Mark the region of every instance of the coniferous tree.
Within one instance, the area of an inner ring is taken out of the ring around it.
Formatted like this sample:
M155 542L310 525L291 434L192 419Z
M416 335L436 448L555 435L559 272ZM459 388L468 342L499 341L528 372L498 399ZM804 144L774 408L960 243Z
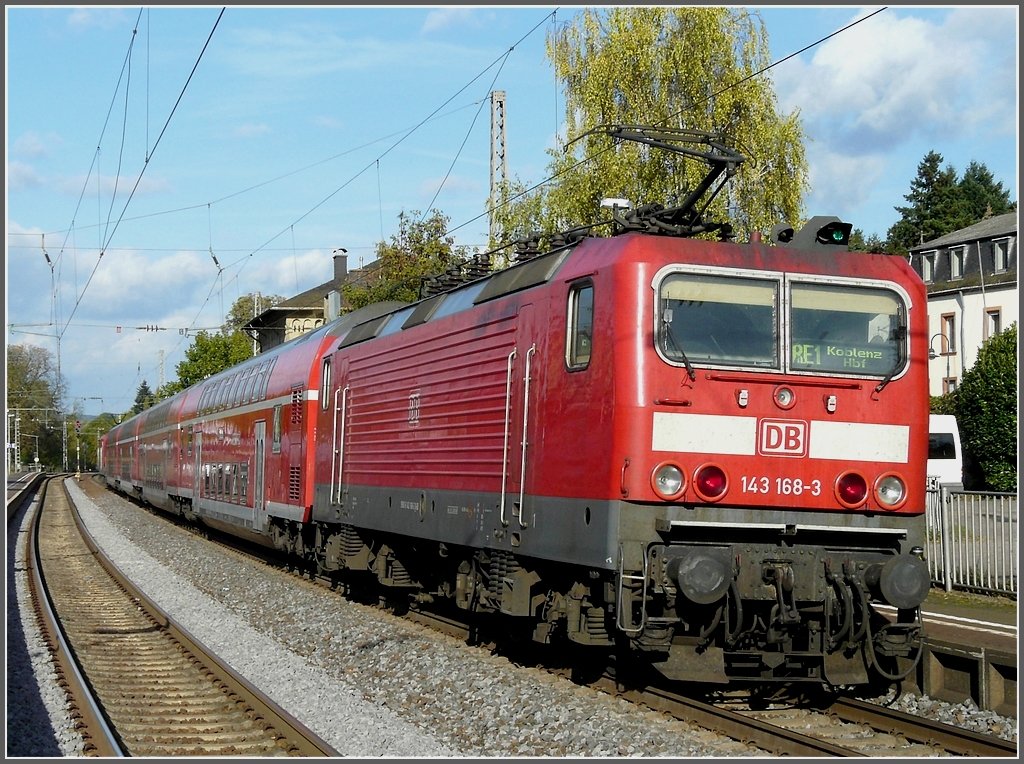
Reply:
M143 380L138 388L131 414L135 415L152 406L157 400L150 388L147 381Z
M972 220L976 222L988 217L1015 211L1017 205L1009 200L1009 189L1004 189L1002 182L996 182L993 175L984 164L971 161L959 183L959 189Z
M888 243L891 249L903 254L910 248L965 226L972 222L960 195L955 169L951 166L941 167L944 158L938 152L930 151L919 164L916 177L911 183L911 191L903 197L911 204L895 208L902 216L888 231Z
M910 249L923 243L976 223L988 216L1016 210L1016 203L1009 201L1009 191L997 182L984 164L973 162L967 168L962 179L958 179L955 169L951 166L941 167L943 160L941 154L931 150L922 160L908 194L904 198L911 204L894 208L902 217L888 230L887 251L904 254Z

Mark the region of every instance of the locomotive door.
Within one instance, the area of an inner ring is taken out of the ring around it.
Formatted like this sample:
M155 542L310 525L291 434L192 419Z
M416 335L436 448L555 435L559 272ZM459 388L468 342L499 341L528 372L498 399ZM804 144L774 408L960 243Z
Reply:
M534 418L535 388L537 380L536 347L532 304L520 307L517 318L516 345L507 357L506 396L504 435L504 460L499 514L502 525L518 531L532 524L532 508L526 492L530 473L531 439L535 429Z
M332 422L331 431L332 435L330 499L331 504L343 505L345 496L344 482L345 455L346 437L348 433L348 414L351 392L348 382L348 359L335 357L335 382L329 408L332 413Z
M255 447L254 452L254 471L253 482L254 490L253 525L255 530L262 530L266 528L267 514L265 503L265 440L266 424L265 420L255 421L254 436Z

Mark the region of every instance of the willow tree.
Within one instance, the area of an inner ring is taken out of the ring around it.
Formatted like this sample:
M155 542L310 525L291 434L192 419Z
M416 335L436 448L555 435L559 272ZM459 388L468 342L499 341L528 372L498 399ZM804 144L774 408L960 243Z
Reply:
M498 238L506 241L533 231L555 232L607 218L599 203L602 197L628 198L634 206L653 202L674 207L704 178L708 166L697 159L666 152L637 143L615 142L595 128L605 125L641 125L707 132L746 157L735 176L715 199L705 217L731 222L739 239L756 230L766 232L777 222L798 223L808 177L799 114L780 114L769 75L759 73L770 64L766 30L759 16L743 8L707 7L616 7L582 10L574 21L549 35L546 50L564 90L566 148L549 150L549 181L531 190L519 179L507 185L494 216Z

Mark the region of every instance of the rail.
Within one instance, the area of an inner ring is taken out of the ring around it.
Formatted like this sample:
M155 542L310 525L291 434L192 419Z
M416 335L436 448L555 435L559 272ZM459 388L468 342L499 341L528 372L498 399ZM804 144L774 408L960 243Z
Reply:
M927 528L927 558L933 585L940 586L947 591L958 589L986 594L1016 597L1018 589L1018 561L1019 535L1017 495L1009 493L952 491L933 482L928 486L926 514Z

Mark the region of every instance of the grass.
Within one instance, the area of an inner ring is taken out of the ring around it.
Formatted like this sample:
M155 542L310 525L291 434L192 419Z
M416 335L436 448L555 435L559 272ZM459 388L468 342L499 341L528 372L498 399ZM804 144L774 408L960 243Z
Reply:
M933 587L929 592L926 602L925 607L930 603L944 602L953 605L983 608L1009 612L1017 610L1017 599L1002 596L984 595L961 591L947 592L940 588Z

